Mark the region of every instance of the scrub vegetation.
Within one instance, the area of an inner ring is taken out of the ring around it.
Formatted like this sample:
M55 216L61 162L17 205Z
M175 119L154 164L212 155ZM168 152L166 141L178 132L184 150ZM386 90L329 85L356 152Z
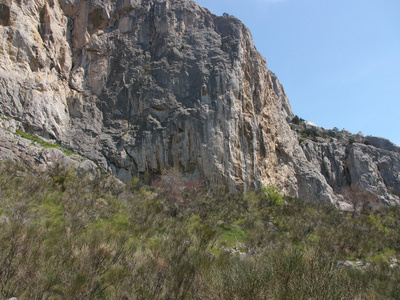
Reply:
M45 172L38 173L18 164L3 161L0 166L0 297L24 299L344 299L400 299L400 268L397 261L400 253L400 207L370 209L366 206L354 213L341 212L329 204L306 202L285 197L273 185L244 193L231 194L223 188L206 189L200 181L186 181L177 172L169 171L151 185L141 185L136 178L130 185L124 185L108 174L92 179L77 177L74 172L57 166Z

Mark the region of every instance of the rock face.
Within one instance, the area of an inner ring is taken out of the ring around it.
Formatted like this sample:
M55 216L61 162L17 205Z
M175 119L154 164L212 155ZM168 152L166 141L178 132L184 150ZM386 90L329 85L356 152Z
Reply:
M96 164L90 160L86 159L82 156L65 151L61 147L42 141L47 147L44 146L27 138L30 135L25 134L26 138L20 135L24 135L23 131L23 127L21 123L12 119L0 119L0 160L21 161L31 168L34 172L43 171L49 168L62 167L68 169L74 169L78 173L93 178L99 175L100 173ZM41 140L36 138L39 142Z
M177 167L190 178L202 176L210 185L227 185L231 190L244 189L262 183L276 185L292 196L336 202L334 190L364 176L364 168L357 164L369 160L387 169L379 173L391 178L378 187L373 181L377 173L370 174L371 178L365 181L385 197L390 194L386 182L393 188L393 199L399 200L398 169L391 164L398 160L399 153L387 150L391 159L386 160L374 152L378 148L371 146L354 148L353 154L333 155L331 165L337 163L338 172L332 170L332 178L323 172L325 147L334 149L335 145L317 145L312 149L301 147L297 135L291 128L289 122L293 117L289 102L277 77L267 69L266 61L255 48L249 31L238 19L226 15L219 18L190 0L35 0L28 1L2 0L0 12L0 114L21 121L25 130L56 141L95 161L105 169L113 172L123 180L129 180L134 176L143 176L146 172L157 174L164 168ZM353 177L345 175L350 165L347 160L350 156L354 161Z
M316 143L308 140L307 145L303 145L303 150L309 162L316 166L321 174L323 174L328 184L332 187L335 192L339 193L346 187L351 185L356 186L370 193L377 195L381 202L391 205L399 204L400 186L400 156L395 152L377 148L373 146L357 143L346 145L337 142L325 143Z

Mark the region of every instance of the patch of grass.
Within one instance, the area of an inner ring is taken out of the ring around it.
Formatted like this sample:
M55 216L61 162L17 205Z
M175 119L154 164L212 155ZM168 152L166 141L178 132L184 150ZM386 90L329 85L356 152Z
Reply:
M219 242L223 244L225 247L230 249L244 243L248 235L248 234L241 223L242 222L235 222L235 223L228 227L220 228L221 237L219 238ZM239 249L240 251L244 251L244 249Z
M65 154L70 155L74 154L79 155L79 154L69 150L58 144L54 144L47 142L44 140L35 135L30 134L19 130L18 129L15 133L23 138L27 139L33 142L34 143L36 143L44 148L53 148L58 149L64 152Z

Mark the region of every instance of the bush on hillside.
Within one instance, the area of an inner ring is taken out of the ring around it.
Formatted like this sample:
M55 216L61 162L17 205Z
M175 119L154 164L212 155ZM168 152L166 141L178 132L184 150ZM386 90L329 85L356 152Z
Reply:
M199 184L190 184L183 180L183 186L175 186L165 177L152 187L121 185L110 175L91 180L82 178L60 167L40 173L33 173L22 165L0 162L0 292L2 298L35 299L81 298L86 299L353 299L399 299L400 269L397 262L400 252L400 208L358 209L355 215L338 211L330 204L312 203L284 197L276 187L270 186L246 193L231 194L222 189L207 190ZM344 267L342 261L364 261L364 268Z

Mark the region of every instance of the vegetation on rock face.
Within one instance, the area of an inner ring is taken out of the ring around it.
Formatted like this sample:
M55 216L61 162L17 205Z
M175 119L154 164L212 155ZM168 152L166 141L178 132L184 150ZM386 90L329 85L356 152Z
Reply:
M167 172L151 186L140 186L137 179L125 187L111 176L105 176L94 179L77 178L74 173L57 166L46 172L33 174L23 166L11 163L0 163L0 295L5 298L15 297L22 299L265 299L400 299L400 268L398 262L400 251L400 207L382 208L372 211L366 207L353 213L340 212L332 206L285 198L273 185L243 194L229 194L223 189L206 190L200 181L186 181L175 172Z
M36 143L41 146L45 148L53 148L58 149L62 151L66 154L68 155L75 154L80 155L76 153L67 149L59 144L55 144L47 142L41 138L37 136L23 131L18 130L14 133L22 137L31 141L33 142L31 143Z
M304 119L300 118L296 115L291 122L291 129L296 132L299 136L299 140L302 145L305 140L311 140L314 142L318 142L322 143L327 142L332 142L336 141L344 144L363 143L367 145L371 145L367 138L359 134L352 134L344 129L341 131L336 127L330 130L325 129L321 127L307 127Z

